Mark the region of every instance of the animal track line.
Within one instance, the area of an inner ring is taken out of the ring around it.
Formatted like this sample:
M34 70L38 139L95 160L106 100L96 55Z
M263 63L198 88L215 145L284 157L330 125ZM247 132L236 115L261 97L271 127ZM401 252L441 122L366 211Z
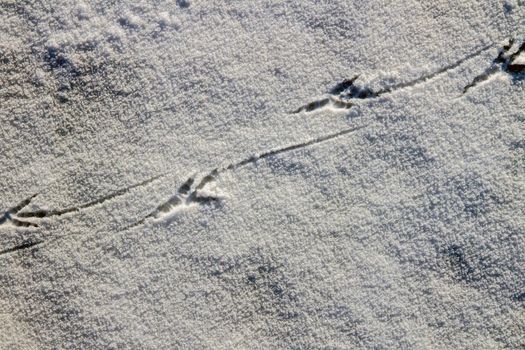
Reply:
M274 149L249 157L223 167L216 168L207 174L195 185L195 177L191 177L182 185L178 188L175 194L149 214L128 228L134 227L144 223L151 218L160 218L184 206L209 203L220 200L218 196L204 196L199 192L219 174L256 162L261 159L328 141L361 129L365 126L345 130L315 138L305 142ZM352 101L356 99L371 99L403 89L424 83L460 66L467 61L481 54L494 45L488 45L430 74L405 83L401 83L375 92L367 86L357 86L355 82L359 76L344 80L333 87L325 98L311 102L290 113L310 112L327 107L338 109L348 109L352 107ZM139 183L132 185L100 198L78 206L57 210L41 210L19 213L23 208L27 206L36 195L29 197L16 206L6 211L0 219L0 226L8 221L16 226L27 227L38 227L38 225L29 221L21 220L19 218L33 218L37 219L64 215L101 204L124 194L135 188L143 186L167 175L164 173ZM472 83L465 87L464 93L495 72L500 69L510 73L523 72L523 65L513 65L513 61L519 54L525 50L525 43L513 54L507 55L512 46L512 40L509 45L505 46L486 73L480 77L476 77ZM0 255L32 247L43 242L27 242L16 247L0 251Z
M43 241L28 241L14 247L10 248L0 251L0 256L15 252L17 251L29 249L41 244L45 242Z
M72 207L60 210L41 210L29 212L23 212L16 215L21 218L44 218L56 216L60 216L66 214L74 212L94 206L98 205L115 198L123 195L127 193L133 189L147 185L152 182L166 175L165 174L161 174L143 181L121 189L114 192L108 195L86 203L80 205L75 207ZM30 203L28 202L26 205Z
M195 186L195 178L191 177L177 190L175 194L149 214L139 221L128 227L136 227L151 218L160 218L164 215L184 206L214 202L221 198L210 196L203 196L198 193L204 186L220 174L274 155L321 143L348 134L360 128L351 128L323 136L301 143L270 150L241 160L221 168L216 168L203 177L199 184ZM369 99L374 98L423 83L458 67L465 62L477 56L493 46L488 45L431 74L378 91L374 91L366 86L362 87L355 85L358 75L337 84L330 90L328 98L310 102L291 113L310 112L327 106L339 109L351 109L353 99ZM81 205L60 210L42 210L19 213L24 207L28 205L34 196L30 197L5 213L0 219L0 226L8 221L16 226L31 227L39 227L34 223L17 218L44 218L63 215L98 205L124 194L135 188L146 185L166 175L162 174L144 181L122 189L93 201ZM506 58L504 56L512 46L512 42L501 51L495 62L502 64L502 69L513 70L512 62L516 56L525 49L523 44L517 52ZM481 79L476 77L472 86ZM465 87L465 92L471 87Z
M222 167L215 168L205 175L204 175L197 184L194 175L184 182L177 190L175 194L149 214L137 222L123 229L133 228L144 223L149 219L160 219L184 206L188 207L194 204L202 205L219 201L222 197L211 195L203 195L200 192L206 185L214 181L217 176L221 174L275 155L322 143L354 132L365 127L364 126L347 129L334 133L318 137L304 142L277 148L248 157ZM166 172L144 181L127 187L95 200L76 207L59 210L46 211L42 210L30 212L19 213L19 211L26 207L36 195L31 196L6 212L0 219L0 225L9 221L18 226L31 227L38 227L37 224L16 219L14 216L28 218L35 218L37 219L58 216L88 208L100 204L124 194L135 188L144 186L158 179L166 176ZM5 249L0 252L0 256L7 254L32 248L47 242L56 241L58 237L49 241L28 241L14 247Z
M490 79L495 74L499 72L504 72L514 77L519 78L520 75L523 79L523 74L525 71L525 64L515 62L516 58L518 58L521 53L525 52L525 42L523 42L519 48L513 53L509 53L514 44L514 39L510 39L507 45L504 45L500 50L499 54L493 61L490 67L486 69L483 73L475 77L472 82L465 86L463 93L464 94L481 83Z
M237 162L221 168L216 168L207 174L195 188L193 186L196 178L191 177L178 189L176 193L152 212L136 223L128 227L129 228L142 224L147 220L151 218L159 218L166 214L171 212L182 206L188 206L195 202L205 203L219 200L219 198L213 197L203 197L199 196L198 191L220 174L274 155L298 149L330 140L337 137L342 136L361 128L351 128L335 133L319 137L309 141L264 152L258 155L254 155ZM428 75L423 76L408 82L395 85L375 92L368 87L361 87L354 84L358 76L343 81L339 83L330 90L328 97L311 102L290 113L310 112L325 107L333 107L337 109L349 109L352 105L351 99L365 99L376 98L382 95L387 94L424 83L458 67L469 60L478 56L494 46L491 44L483 47L467 55L453 63L442 68Z
M33 218L37 219L62 215L91 207L100 204L124 194L135 188L144 186L166 175L165 173L164 173L141 182L116 191L108 195L82 205L61 210L45 211L41 210L39 211L18 213L19 211L26 207L37 194L31 196L24 200L16 206L9 209L0 217L0 226L10 221L14 226L31 227L40 227L37 224L27 221L16 219L21 217L28 218ZM19 245L9 248L0 251L0 256L18 251L25 250L46 243L46 241L42 241L27 241Z
M206 185L214 181L217 176L228 171L232 171L241 167L275 155L318 144L349 134L365 127L361 126L342 130L338 132L322 136L300 143L273 149L268 151L245 158L237 162L231 163L226 166L214 169L209 172L196 184L194 176L190 177L179 188L173 196L139 221L131 225L126 227L126 229L133 228L144 223L149 219L159 219L176 211L181 208L190 206L193 204L205 204L215 202L221 200L220 196L212 195L203 195L199 193Z
M352 101L356 99L372 99L401 90L419 85L427 82L460 66L467 61L476 57L494 46L491 44L483 47L467 55L451 64L444 67L432 73L407 82L398 84L378 91L374 91L370 88L366 86L359 86L354 83L359 76L354 76L353 78L344 80L334 86L324 98L308 103L289 113L294 114L304 112L311 112L323 108L344 109L348 109L352 107Z

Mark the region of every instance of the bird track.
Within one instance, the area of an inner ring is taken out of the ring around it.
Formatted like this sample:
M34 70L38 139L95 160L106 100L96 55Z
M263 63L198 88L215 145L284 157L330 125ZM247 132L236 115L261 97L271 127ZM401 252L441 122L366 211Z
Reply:
M523 73L525 73L525 64L516 62L516 60L521 53L525 52L525 42L521 44L519 48L512 54L510 51L514 45L514 39L510 39L507 45L505 45L500 49L497 57L493 61L490 67L489 67L481 74L475 77L472 82L465 86L463 93L464 94L481 83L488 80L499 72L504 72L516 79L523 79Z
M0 226L10 224L17 227L38 227L37 224L19 219L19 212L29 204L33 198L37 196L37 194L34 194L21 202L15 206L6 210L0 218ZM0 251L0 256L17 251L22 250L28 249L37 245L43 243L43 241L27 241L16 246Z
M322 98L308 103L289 113L294 114L304 112L312 112L323 108L338 109L350 109L353 105L353 101L357 99L373 99L405 89L415 87L423 83L425 83L461 66L464 63L480 55L489 49L493 47L493 44L487 45L436 71L430 74L422 76L407 82L401 83L376 91L367 86L359 86L355 84L359 76L355 76L350 79L346 79L336 85Z
M345 129L338 132L318 137L304 142L269 150L243 159L223 167L216 168L199 178L192 176L187 179L168 200L160 205L140 220L126 228L132 228L143 224L150 219L161 219L174 213L183 208L216 202L222 200L220 195L201 193L204 188L215 180L218 175L275 155L322 143L340 137L358 130L365 126ZM366 86L359 86L355 84L358 76L347 79L335 85L324 98L313 101L289 113L311 112L322 108L345 109L351 108L355 99L372 99L407 88L413 87L429 81L458 67L467 61L481 54L494 45L488 45L432 73L413 80L376 91ZM21 227L40 227L35 223L24 219L39 219L60 216L99 205L123 195L136 188L148 185L152 182L168 175L165 173L119 190L108 195L81 205L58 210L42 210L23 212L19 212L27 206L36 195L31 196L12 208L7 210L0 219L0 226L9 223ZM525 68L523 64L514 64L514 59L525 50L524 42L517 51L511 54L509 52L513 45L513 40L510 40L509 44L504 46L492 64L485 72L464 88L463 94L498 71L502 71L512 74L520 74L524 72ZM31 248L43 243L45 241L28 241L14 247L0 251L0 255Z
M141 225L149 219L161 219L174 213L179 210L197 205L204 205L220 201L223 196L203 191L206 185L210 184L221 174L248 165L275 155L322 143L348 134L363 128L364 126L342 130L338 132L311 139L304 142L277 148L248 157L222 167L215 168L199 178L191 176L178 188L174 195L140 220L124 229L128 229ZM20 218L30 218L38 220L45 218L61 216L99 205L123 195L136 188L145 186L160 178L167 177L165 173L132 185L90 202L81 205L60 210L39 210L19 213L22 209L26 207L36 195L29 197L16 206L6 211L0 219L0 226L10 220L15 226L32 227L39 227L39 225L32 222L16 219ZM44 243L44 240L34 242L25 242L17 246L0 251L0 255L31 248Z
M31 221L24 220L28 218L34 220L62 215L79 211L94 206L102 204L105 202L127 193L133 189L139 187L144 186L163 176L165 176L162 174L139 183L124 188L98 199L81 205L60 210L51 210L49 211L43 210L24 212L19 212L29 205L33 198L37 197L37 194L31 196L24 200L14 207L7 210L0 218L0 226L10 224L19 227L30 227L39 228L38 224ZM26 241L17 246L0 251L0 256L6 254L31 248L44 243L44 241Z
M85 209L98 205L102 204L110 200L123 195L135 188L147 185L157 179L165 175L158 175L141 182L116 191L108 195L75 207L71 207L59 210L41 210L18 213L18 217L23 218L38 218L38 219L64 215L65 214L76 212ZM32 224L36 227L39 225Z
M228 171L232 171L244 166L275 155L287 152L322 143L345 135L356 131L365 127L363 126L343 130L316 138L304 142L277 148L251 156L225 166L212 169L207 173L197 182L195 176L190 177L179 188L173 196L139 221L126 228L132 228L140 225L144 223L149 219L159 219L172 214L183 208L188 208L195 204L203 205L219 201L223 198L219 195L206 193L201 192L206 186L214 181L219 175Z
M177 190L173 196L169 198L169 199L139 221L127 227L130 228L138 226L142 224L147 220L151 218L158 219L175 212L183 208L187 208L192 206L195 204L206 204L220 200L220 196L210 195L202 195L200 192L206 185L214 180L214 176L208 175L201 179L196 186L196 181L195 176L192 176L183 183Z

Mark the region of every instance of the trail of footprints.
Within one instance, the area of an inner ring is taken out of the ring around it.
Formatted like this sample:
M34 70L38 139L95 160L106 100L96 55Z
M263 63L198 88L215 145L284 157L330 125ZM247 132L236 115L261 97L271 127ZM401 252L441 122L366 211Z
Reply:
M341 130L337 132L308 140L304 142L273 149L253 155L219 168L215 168L203 176L190 176L175 192L168 200L141 219L124 229L138 226L149 220L160 220L181 210L201 205L208 205L219 202L225 197L222 192L214 188L214 182L217 177L224 172L231 171L266 158L283 153L314 145L334 139L356 131L365 126ZM0 226L11 221L15 226L32 227L40 227L37 223L23 220L27 219L36 220L53 217L57 217L92 207L123 195L135 188L145 186L156 180L167 176L167 174L162 174L136 184L127 187L93 201L81 205L60 210L42 210L19 212L27 206L36 195L30 197L4 214L0 220Z
M220 193L204 190L220 174L274 155L321 143L347 134L355 131L359 128L351 128L312 139L304 142L270 150L241 160L222 168L216 168L201 178L192 176L183 183L177 190L174 195L143 218L127 228L135 227L143 224L148 220L159 220L180 210L198 205L205 205L218 202L223 198ZM344 80L333 87L326 97L309 103L290 113L311 112L322 108L343 109L351 108L355 99L372 99L409 87L418 85L456 68L465 62L491 48L490 44L431 74L375 92L367 86L359 86L355 83L359 76ZM0 219L0 227L4 225L11 225L16 227L35 228L39 227L38 219L60 216L101 204L129 192L135 188L147 185L155 180L167 176L162 174L144 181L119 190L111 194L79 206L58 210L42 210L23 212L22 210L28 206L36 194L25 199L17 205L4 212ZM525 55L525 42L516 49L515 41L511 39L507 45L503 46L489 68L482 74L474 78L472 82L464 87L463 94L489 78L497 72L505 72L517 80L523 79L525 75L525 58L519 57ZM2 251L0 255L17 250L29 248L42 242L32 243L26 243L19 246Z

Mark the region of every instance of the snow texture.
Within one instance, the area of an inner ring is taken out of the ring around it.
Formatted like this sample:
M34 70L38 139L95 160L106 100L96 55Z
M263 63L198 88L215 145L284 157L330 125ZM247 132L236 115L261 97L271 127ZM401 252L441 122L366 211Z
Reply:
M525 349L525 4L522 0L450 1L438 0L268 1L141 0L131 1L0 0L0 349Z

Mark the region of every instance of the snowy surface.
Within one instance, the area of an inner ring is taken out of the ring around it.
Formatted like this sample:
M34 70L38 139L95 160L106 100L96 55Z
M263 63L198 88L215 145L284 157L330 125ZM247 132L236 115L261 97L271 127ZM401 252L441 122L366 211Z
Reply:
M523 0L451 1L206 1L202 0L138 1L0 1L0 349L524 349L525 343L525 5Z

